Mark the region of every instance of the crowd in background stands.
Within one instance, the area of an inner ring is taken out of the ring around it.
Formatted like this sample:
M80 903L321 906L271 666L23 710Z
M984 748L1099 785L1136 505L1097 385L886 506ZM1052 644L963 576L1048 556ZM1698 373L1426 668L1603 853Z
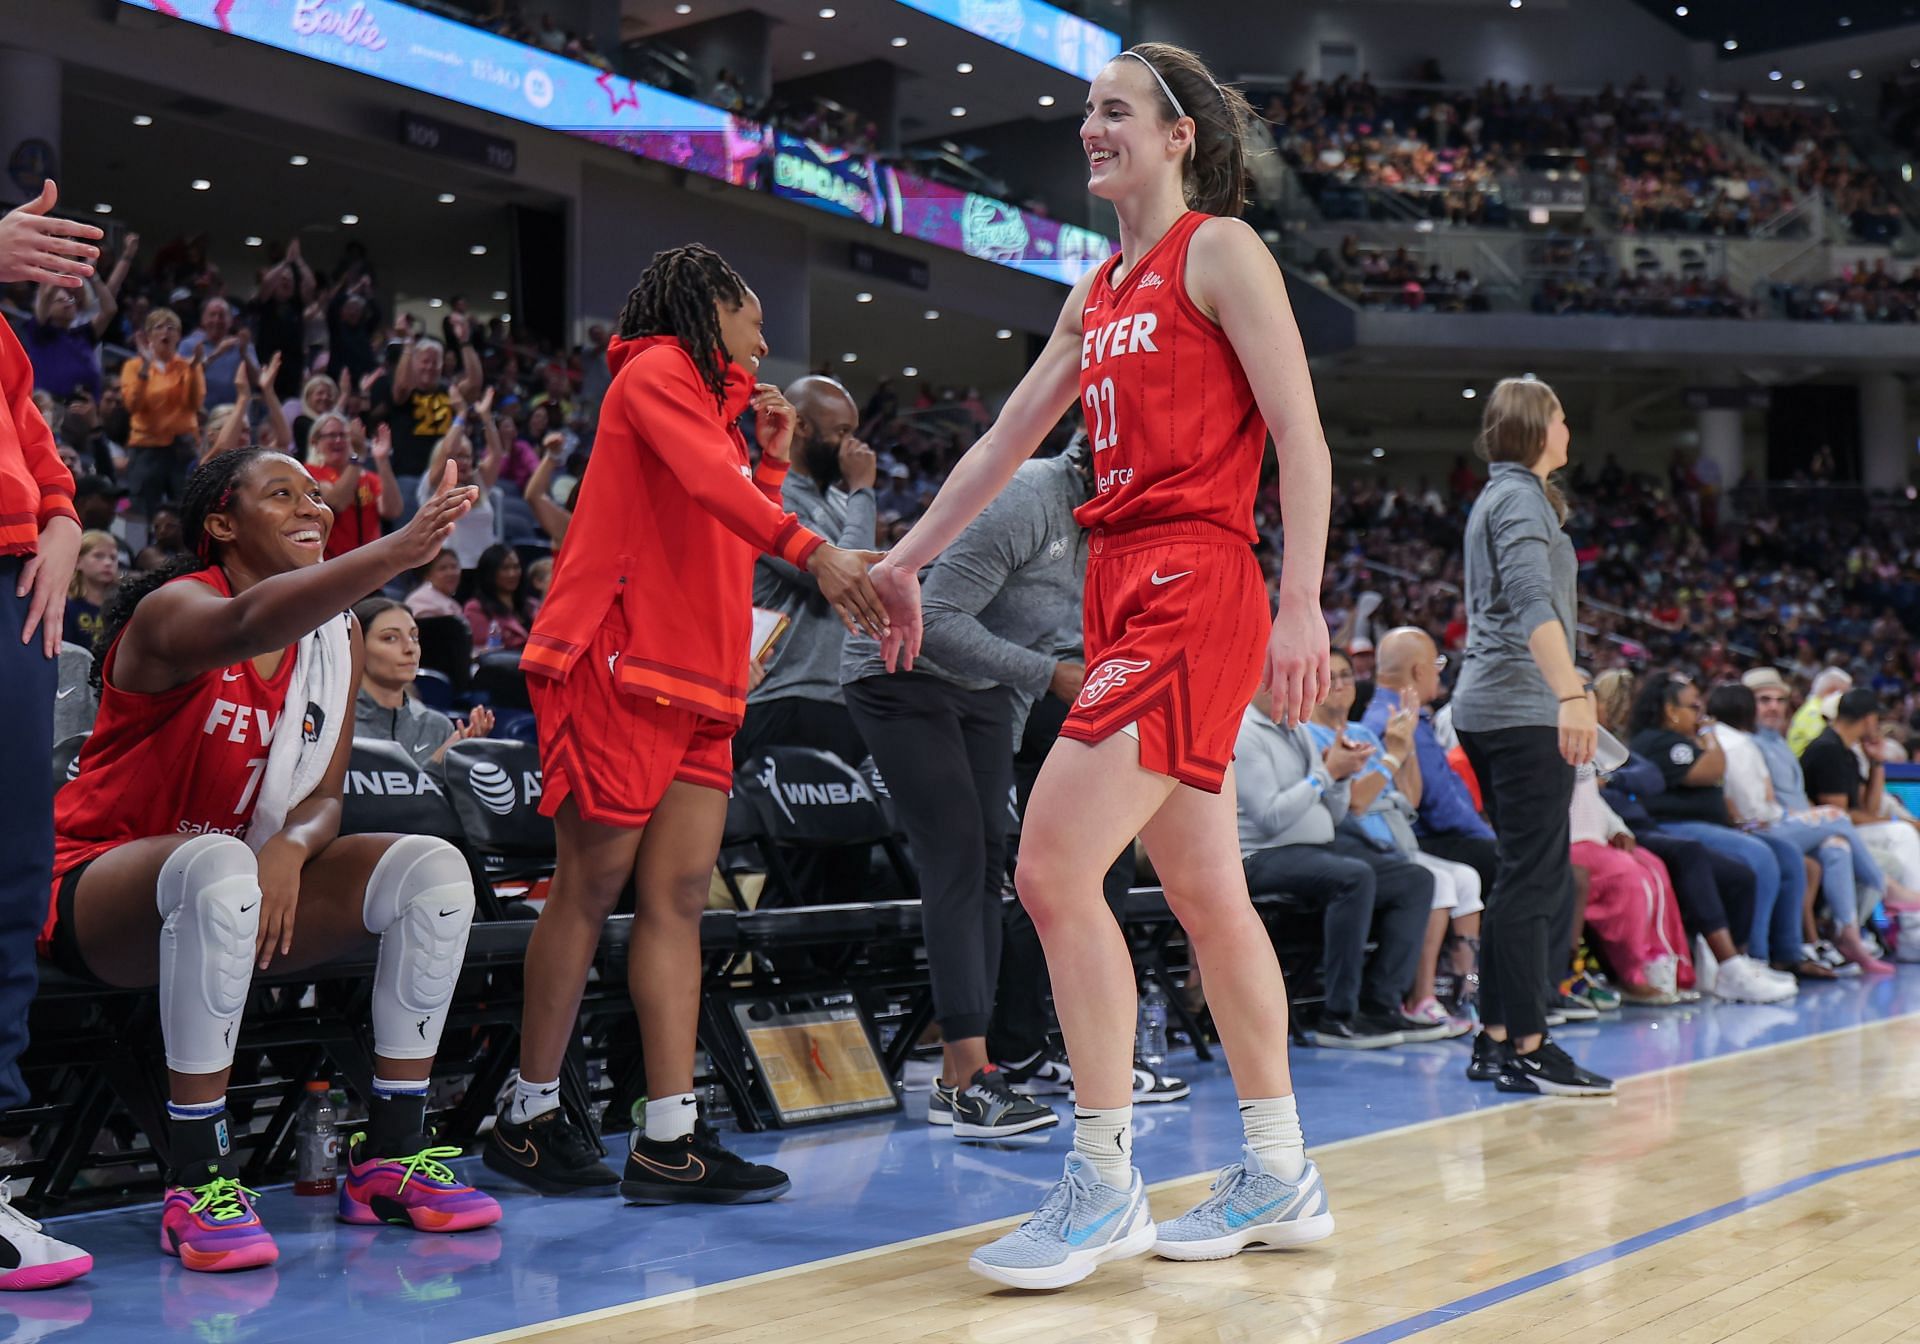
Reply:
M1556 315L1575 313L1646 317L1704 317L1743 318L1761 315L1757 306L1740 298L1724 280L1704 276L1621 271L1595 280L1550 279L1543 282L1530 301L1533 312Z
M1390 253L1380 249L1362 249L1353 235L1347 235L1337 253L1322 249L1308 264L1309 275L1364 307L1388 307L1409 311L1454 312L1485 312L1490 305L1470 271L1460 268L1447 275L1437 262L1424 265L1402 245Z
M1829 204L1847 219L1853 236L1862 242L1889 243L1901 230L1901 213L1878 176L1860 160L1833 114L1825 109L1783 104L1756 105L1743 92L1725 115L1724 124L1750 146L1757 149L1791 179L1795 189L1804 196L1816 192L1823 193Z
M1622 91L1609 84L1596 95L1569 98L1552 87L1489 82L1470 92L1382 91L1366 77L1312 83L1299 74L1286 89L1269 95L1265 106L1281 151L1312 187L1378 187L1425 197L1430 216L1457 224L1504 224L1512 217L1500 195L1501 179L1521 170L1531 155L1564 154L1592 180L1611 179L1616 191L1608 207L1627 230L1744 235L1791 205L1791 195L1759 159L1740 158L1705 129L1684 121L1677 83L1656 97L1639 78Z
M1905 277L1898 277L1883 258L1868 264L1855 265L1830 281L1811 285L1785 286L1779 290L1785 314L1797 320L1860 323L1913 323L1920 320L1920 262L1908 265Z
M1803 694L1822 666L1840 666L1882 697L1889 736L1920 751L1920 647L1911 636L1920 626L1920 551L1908 517L1831 505L1812 510L1744 498L1736 519L1707 464L1677 460L1665 480L1623 470L1610 458L1597 471L1581 466L1568 475L1569 530L1579 559L1583 661L1595 673L1614 667L1677 667L1707 684L1757 665L1775 665ZM1465 638L1461 556L1466 517L1481 477L1461 459L1447 481L1404 489L1360 479L1337 486L1322 603L1331 627L1354 636L1352 617L1363 593L1377 594L1359 634L1412 624L1432 633L1443 650L1459 651ZM1276 537L1279 507L1269 484L1260 501L1262 534ZM1830 453L1816 456L1815 473L1831 469Z

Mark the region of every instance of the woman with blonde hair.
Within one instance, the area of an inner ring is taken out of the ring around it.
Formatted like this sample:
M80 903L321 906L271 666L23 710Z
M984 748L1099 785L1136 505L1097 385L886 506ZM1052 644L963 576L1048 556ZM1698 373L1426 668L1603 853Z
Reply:
M1566 502L1548 477L1567 463L1570 436L1562 406L1550 386L1531 379L1505 379L1490 395L1475 450L1490 464L1489 478L1470 515L1463 548L1468 630L1461 674L1452 697L1454 727L1483 790L1485 809L1497 835L1497 872L1482 922L1481 1006L1484 1029L1476 1039L1469 1078L1494 1081L1502 1091L1575 1096L1610 1095L1613 1082L1581 1068L1545 1034L1550 948L1567 944L1551 932L1568 926L1574 899L1570 846L1570 810L1576 771L1593 759L1597 735L1594 699L1574 664L1576 558L1564 528Z
M101 612L119 576L119 543L110 532L90 529L82 535L75 569L69 585L64 620L64 641L92 651L102 622Z

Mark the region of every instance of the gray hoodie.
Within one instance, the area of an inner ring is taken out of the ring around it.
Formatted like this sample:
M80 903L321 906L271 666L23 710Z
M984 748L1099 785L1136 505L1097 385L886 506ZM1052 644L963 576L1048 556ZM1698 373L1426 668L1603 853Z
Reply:
M747 697L752 705L787 697L839 703L841 699L839 669L845 630L838 616L820 594L815 576L777 557L762 555L754 569L753 600L756 607L785 614L792 624L775 646L763 682ZM873 550L876 539L875 493L869 488L847 493L836 485L823 492L812 478L790 470L783 486L783 505L806 527L844 549Z
M1078 625L1087 554L1085 535L1072 513L1090 494L1076 457L1064 455L1023 463L1000 494L922 575L923 656L914 667L971 691L1006 685L1029 702L1049 689L1062 629ZM886 673L877 642L863 635L848 635L839 672L842 684Z

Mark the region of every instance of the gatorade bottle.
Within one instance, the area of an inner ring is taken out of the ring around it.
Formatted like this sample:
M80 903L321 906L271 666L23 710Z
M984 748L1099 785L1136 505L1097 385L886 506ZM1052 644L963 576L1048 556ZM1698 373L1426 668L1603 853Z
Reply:
M296 1122L297 1161L294 1191L297 1195L331 1195L336 1192L339 1142L329 1080L317 1079L308 1082Z

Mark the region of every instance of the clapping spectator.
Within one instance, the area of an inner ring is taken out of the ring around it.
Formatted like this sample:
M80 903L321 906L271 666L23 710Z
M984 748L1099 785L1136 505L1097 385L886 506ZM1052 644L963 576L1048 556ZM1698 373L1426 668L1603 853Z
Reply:
M448 617L465 620L465 612L457 597L462 571L459 557L452 549L443 549L419 574L419 583L405 598L405 604L419 620Z
M476 567L474 596L467 601L463 613L473 632L473 645L476 653L501 649L516 650L525 647L534 614L522 596L523 565L516 551L503 544L493 544L483 552Z
M372 277L361 273L351 284L341 286L330 301L328 308L329 350L328 374L354 385L381 370L381 357L377 342L382 323L382 314L372 295Z
M36 291L33 316L22 326L22 342L34 369L34 387L62 399L82 391L97 397L101 387L97 347L118 309L111 288L87 279L80 290L64 286L42 285ZM85 293L93 299L94 311L90 321L81 322L78 295ZM115 274L124 273L124 264Z
M162 499L178 499L195 456L200 411L205 400L204 348L191 360L180 355L181 321L170 308L153 308L136 342L137 357L124 363L121 373L123 399L131 415L129 486L144 515L150 516Z
M341 409L344 392L341 386L328 376L317 374L307 379L302 389L297 415L293 417L292 426L296 454L304 457L308 453L311 432L315 422L329 412Z
M381 424L376 431L370 449L363 423L331 410L315 420L308 459L311 472L335 518L325 546L325 558L332 559L382 536L382 525L400 518L402 497L391 467L391 439L389 427Z
M447 749L456 741L486 737L494 727L494 715L485 705L473 708L465 725L457 726L445 715L421 703L412 691L420 666L420 634L415 620L406 605L384 598L370 598L356 605L353 612L363 631L364 667L355 707L354 738L398 742L421 767L439 775Z
M247 331L233 327L231 306L225 298L215 296L201 307L199 326L180 343L180 352L190 358L203 355L202 359L206 384L205 406L216 407L233 403L238 395L236 376L242 365L258 368L259 358Z
M432 453L426 473L418 479L416 504L424 504L433 494L446 460L455 462L460 486L479 485L479 496L472 509L455 523L450 546L459 556L463 570L477 566L482 552L495 541L496 519L490 495L496 483L502 456L498 432L491 415L492 391L488 388L471 418L466 413L466 406L457 386L451 391L459 414ZM468 424L475 419L482 428L486 443L486 455L476 463Z
M297 398L307 367L305 340L305 308L313 299L316 285L315 278L302 256L298 239L289 243L282 261L262 273L256 293L248 305L260 353L270 359L277 353L281 358L276 378L268 392L282 400Z
M200 459L205 462L220 453L248 446L255 439L251 431L252 407L257 385L270 389L281 362L281 357L276 351L264 370L255 370L243 363L235 374L236 399L231 405L215 408L208 417L201 437ZM269 391L266 400L266 419L257 436L257 445L283 452L291 451L292 433L278 399Z
M470 326L465 316L456 314L447 327L462 342L455 354L460 366L458 376L450 382L445 373L449 349L436 339L410 335L391 374L381 374L367 389L372 415L392 427L394 451L394 471L404 486L428 473L427 468L437 446L448 436L458 411L453 396L456 391L467 401L481 396L482 376L479 354L470 342Z

